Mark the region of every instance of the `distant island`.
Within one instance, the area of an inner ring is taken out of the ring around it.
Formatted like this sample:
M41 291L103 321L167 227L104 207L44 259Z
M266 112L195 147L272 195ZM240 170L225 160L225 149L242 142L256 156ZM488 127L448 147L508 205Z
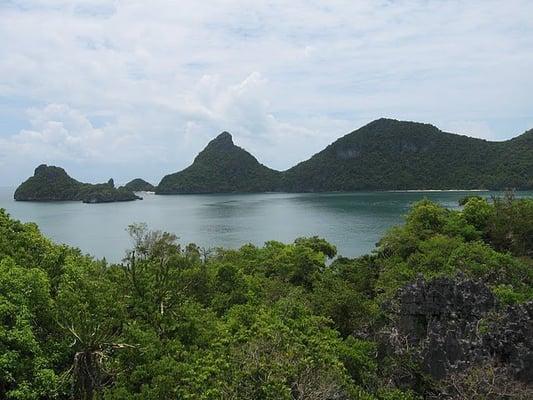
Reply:
M74 179L67 174L63 168L42 164L35 169L34 175L21 184L16 190L14 194L14 199L18 201L81 201L85 203L100 203L130 201L142 199L130 190L123 187L116 188L112 178L107 183L97 184L82 183Z
M237 146L233 142L231 134L223 132L209 143L203 151L198 154L192 165L180 172L165 176L156 188L156 194L197 193L249 192L257 192L278 191L282 190L281 183L282 174L259 163L255 157L245 150Z
M283 172L274 170L262 164L246 150L235 145L230 133L224 132L211 141L196 157L190 166L181 171L164 176L156 187L140 178L134 179L122 187L115 188L113 182L95 185L78 182L59 167L41 165L35 171L35 175L22 184L15 193L15 199L29 201L78 200L89 203L136 200L140 198L133 192L152 191L158 194L231 193L262 192L337 192L368 190L472 190L476 189L497 190L508 189L525 190L533 188L533 129L507 141L495 142L444 132L429 124L381 118L374 121L340 138L310 158Z
M155 186L154 186L148 182L140 178L137 178L132 180L123 186L126 189L135 192L154 192L155 190Z
M334 142L307 160L283 172L273 170L259 163L253 155L233 143L231 135L225 131L210 142L189 167L179 172L165 176L156 188L156 194L243 192L266 192L273 191L298 192L356 191L360 190L495 189L515 188L524 190L533 188L533 129L508 141L493 142L445 132L429 124L388 119L383 118L372 122Z

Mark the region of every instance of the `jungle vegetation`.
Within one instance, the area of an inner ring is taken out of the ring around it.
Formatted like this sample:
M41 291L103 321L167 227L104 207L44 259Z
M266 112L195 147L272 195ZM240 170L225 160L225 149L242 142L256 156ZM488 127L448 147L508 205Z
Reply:
M433 125L382 118L372 122L344 136L307 160L283 172L273 170L259 163L250 153L234 145L230 133L224 132L208 144L206 148L197 156L192 165L182 171L165 176L155 191L160 194L229 192L267 192L271 191L302 192L350 191L365 190L459 189L487 189L502 190L510 188L521 190L533 188L533 129L508 141L495 142L444 132Z
M426 373L412 348L404 352L385 351L395 329L389 309L400 289L419 279L472 279L487 286L498 301L498 309L524 304L533 299L533 200L509 197L490 200L474 197L465 202L463 210L453 211L426 200L415 204L401 226L395 227L384 236L372 254L353 259L337 256L335 246L318 237L300 238L289 244L271 241L259 247L249 244L237 249L204 249L195 244L182 244L174 234L150 230L143 224L133 224L128 228L133 244L120 264L107 264L68 246L55 244L41 234L36 224L16 222L4 210L0 211L0 399L39 399L305 399L314 400L353 399L378 400L438 398L485 398L479 390L490 387L485 382L490 366L480 363L465 376L454 374L455 380L438 380ZM531 391L511 375L504 381L514 397L493 395L494 399L527 399Z
M21 184L15 193L15 200L38 201L63 200L80 200L91 203L111 201L123 201L139 199L133 191L154 191L158 194L173 194L251 192L317 192L374 190L451 189L490 189L497 190L512 189L523 190L533 188L533 129L513 139L501 142L494 142L443 132L433 125L388 119L378 119L344 136L310 158L283 172L273 170L262 164L250 153L234 144L230 133L224 132L211 141L196 157L190 166L181 171L164 176L156 187L139 178L118 189L108 184L93 185L79 182L68 176L62 168L42 165L35 170L35 175Z

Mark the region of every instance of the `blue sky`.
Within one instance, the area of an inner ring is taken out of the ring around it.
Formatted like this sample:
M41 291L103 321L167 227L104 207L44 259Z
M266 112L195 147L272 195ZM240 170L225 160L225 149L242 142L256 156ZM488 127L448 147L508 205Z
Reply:
M139 176L157 183L163 175L186 167L209 140L225 129L233 134L235 142L251 151L262 163L283 170L312 155L337 138L377 118L387 117L433 123L444 130L492 140L505 140L533 127L533 1L416 1L254 1L64 0L0 0L0 185L15 185L30 175L39 163L61 165L76 179L93 182L114 178L119 183Z

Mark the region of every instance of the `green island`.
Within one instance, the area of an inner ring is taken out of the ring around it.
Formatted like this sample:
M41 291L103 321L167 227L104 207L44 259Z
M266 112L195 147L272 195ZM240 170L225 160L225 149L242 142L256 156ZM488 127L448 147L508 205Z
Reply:
M14 199L18 201L81 201L85 203L100 203L117 202L138 200L142 198L134 194L132 190L124 187L116 188L112 178L107 183L97 184L82 183L74 179L67 174L63 168L42 164L35 169L34 176L30 177L17 188L14 194Z
M533 129L508 141L495 142L444 132L432 125L383 118L372 122L341 138L307 160L283 172L273 170L259 163L256 158L245 150L234 145L230 134L225 132L210 142L189 167L181 171L165 176L156 188L156 194L238 192L314 192L376 190L475 189L501 190L509 188L524 190L533 188Z
M281 173L271 169L259 163L256 158L245 150L233 144L232 136L227 132L223 132L209 143L197 156L192 165L180 172L165 176L156 188L156 194L197 193L249 192L268 192L281 190Z
M309 159L283 172L271 169L259 162L252 154L234 144L230 133L224 132L211 141L197 156L190 166L181 171L164 176L156 187L140 178L135 179L117 189L111 183L94 185L79 182L70 177L62 168L42 165L35 170L35 175L20 185L15 194L15 199L27 201L78 200L90 203L136 200L141 198L132 192L147 191L162 194L227 193L264 192L337 192L368 190L470 190L474 189L497 190L509 189L526 190L533 188L533 129L513 139L501 142L494 142L443 132L433 125L387 119L378 119L339 139Z
M150 183L140 178L137 178L132 180L122 187L126 189L135 192L151 192L155 191L155 186L154 186Z
M0 399L238 399L299 400L533 399L533 199L516 199L510 194L489 200L474 196L463 201L464 207L456 212L424 199L413 206L402 225L391 229L368 256L350 259L337 255L335 246L318 237L302 237L289 244L271 241L261 247L246 244L239 249L204 249L195 244L181 244L174 234L149 230L142 223L129 226L132 245L121 264L108 264L69 246L55 244L41 234L36 224L18 222L0 209Z

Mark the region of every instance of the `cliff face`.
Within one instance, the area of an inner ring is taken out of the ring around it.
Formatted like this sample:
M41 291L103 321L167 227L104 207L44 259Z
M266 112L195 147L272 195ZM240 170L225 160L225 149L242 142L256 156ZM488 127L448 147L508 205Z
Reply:
M107 183L101 184L90 184L80 182L70 177L63 168L43 164L36 168L33 176L29 178L17 188L14 194L14 199L18 201L82 201L86 203L94 203L137 200L142 198L135 195L132 191L122 188L116 189L111 178Z
M402 289L391 308L391 314L395 328L384 336L389 339L389 351L399 351L409 348L428 374L438 379L444 379L453 374L461 373L477 365L498 365L501 369L500 374L507 374L512 378L527 384L533 384L533 302L504 307L499 306L490 289L482 282L460 279L438 278L428 282L420 280ZM391 339L391 332L396 332L395 341Z

